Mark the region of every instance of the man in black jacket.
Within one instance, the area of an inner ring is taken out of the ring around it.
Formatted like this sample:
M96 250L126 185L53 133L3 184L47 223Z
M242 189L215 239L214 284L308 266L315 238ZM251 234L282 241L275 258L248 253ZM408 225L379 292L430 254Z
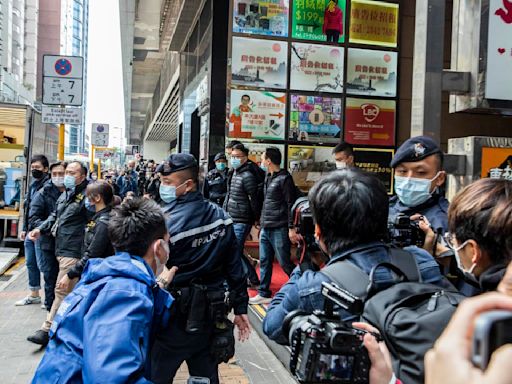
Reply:
M51 233L55 237L56 253L59 266L58 282L77 263L82 256L82 248L86 224L90 216L85 205L85 190L87 186L87 168L79 162L75 161L68 164L65 174L64 183L66 190L57 200L56 209L47 219L29 234L30 239L36 240L43 234ZM47 345L49 338L48 334L54 318L61 303L74 287L73 281L67 289L56 288L54 301L46 320L41 328L33 335L28 337L29 341L42 345Z
M207 184L208 182L209 195L208 199L218 205L222 207L227 193L227 189L228 175L229 170L227 166L227 161L225 153L218 153L214 158L215 168L209 171L206 178Z
M245 240L250 231L252 226L259 221L261 212L262 196L262 185L264 178L264 173L258 166L248 159L248 149L242 144L237 144L233 146L231 154L231 165L234 171L229 175L228 184L228 190L224 204L224 208L233 219L235 234L238 245L238 253L242 260L245 272L249 281L249 285L254 287L259 285L259 280L253 265L244 257L243 253Z
M291 231L293 226L291 210L295 200L296 190L292 177L288 171L280 168L282 156L278 148L269 146L261 156L261 168L267 171L264 188L264 201L260 221L261 229L259 246L261 283L257 295L249 300L249 304L265 304L270 303L271 299L270 285L271 281L274 255L285 272L289 277L296 266L290 261L291 249L289 227Z

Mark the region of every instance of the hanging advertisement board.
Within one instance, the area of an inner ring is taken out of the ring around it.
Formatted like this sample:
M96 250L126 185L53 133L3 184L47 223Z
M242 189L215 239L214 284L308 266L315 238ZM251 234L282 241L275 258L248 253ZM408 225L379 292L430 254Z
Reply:
M398 39L398 17L399 5L380 1L362 0L352 0L351 4L350 27L350 43L377 45L396 48Z
M289 0L234 0L233 15L233 32L238 33L256 34L260 35L288 37Z
M290 87L291 89L321 92L343 93L343 72L344 52L343 48L304 43L292 43L291 60L291 68Z
M327 32L330 31L338 32L339 36L337 42L342 43L345 41L344 31L346 7L346 0L339 0L337 6L332 9L328 9L330 0L293 0L292 25L292 38L317 41L327 41Z
M368 148L354 148L354 159L356 167L357 167L367 172L375 174L384 185L388 191L388 194L393 194L393 169L389 166L394 154L394 149Z

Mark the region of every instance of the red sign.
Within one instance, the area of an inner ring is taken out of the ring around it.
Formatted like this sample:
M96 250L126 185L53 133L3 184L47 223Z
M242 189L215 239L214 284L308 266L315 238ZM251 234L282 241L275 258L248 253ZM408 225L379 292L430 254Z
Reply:
M392 100L381 100L359 99L347 98L346 105L345 141L352 144L359 145L386 146L395 146L395 125L396 103Z

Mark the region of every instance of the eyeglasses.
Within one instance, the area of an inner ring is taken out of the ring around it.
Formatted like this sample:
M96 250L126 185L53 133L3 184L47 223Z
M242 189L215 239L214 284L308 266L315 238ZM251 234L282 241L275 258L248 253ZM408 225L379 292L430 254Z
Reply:
M242 159L246 157L245 155L235 156L236 155L231 155L231 158L240 159Z

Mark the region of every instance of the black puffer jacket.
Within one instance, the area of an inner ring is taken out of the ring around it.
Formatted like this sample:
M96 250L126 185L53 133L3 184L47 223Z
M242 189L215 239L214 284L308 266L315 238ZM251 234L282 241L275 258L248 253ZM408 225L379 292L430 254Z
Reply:
M207 184L208 182L209 195L208 199L213 202L222 207L227 193L228 173L227 169L223 171L220 171L215 168L209 171L206 178Z
M24 208L23 226L22 231L26 232L30 231L35 228L30 225L30 211L33 200L36 194L40 189L44 187L45 184L50 178L48 174L46 174L40 179L33 179L33 181L30 185L27 190L26 196L23 208Z
M258 177L252 168L254 164L249 160L229 175L228 183L228 190L224 204L224 208L232 218L235 223L241 223L252 224L259 219L261 210L258 193L258 186L259 182Z
M292 227L292 216L290 212L296 196L296 189L292 177L288 171L282 169L278 172L271 174L267 174L265 181L264 192L264 199L260 222L261 228L271 228Z

